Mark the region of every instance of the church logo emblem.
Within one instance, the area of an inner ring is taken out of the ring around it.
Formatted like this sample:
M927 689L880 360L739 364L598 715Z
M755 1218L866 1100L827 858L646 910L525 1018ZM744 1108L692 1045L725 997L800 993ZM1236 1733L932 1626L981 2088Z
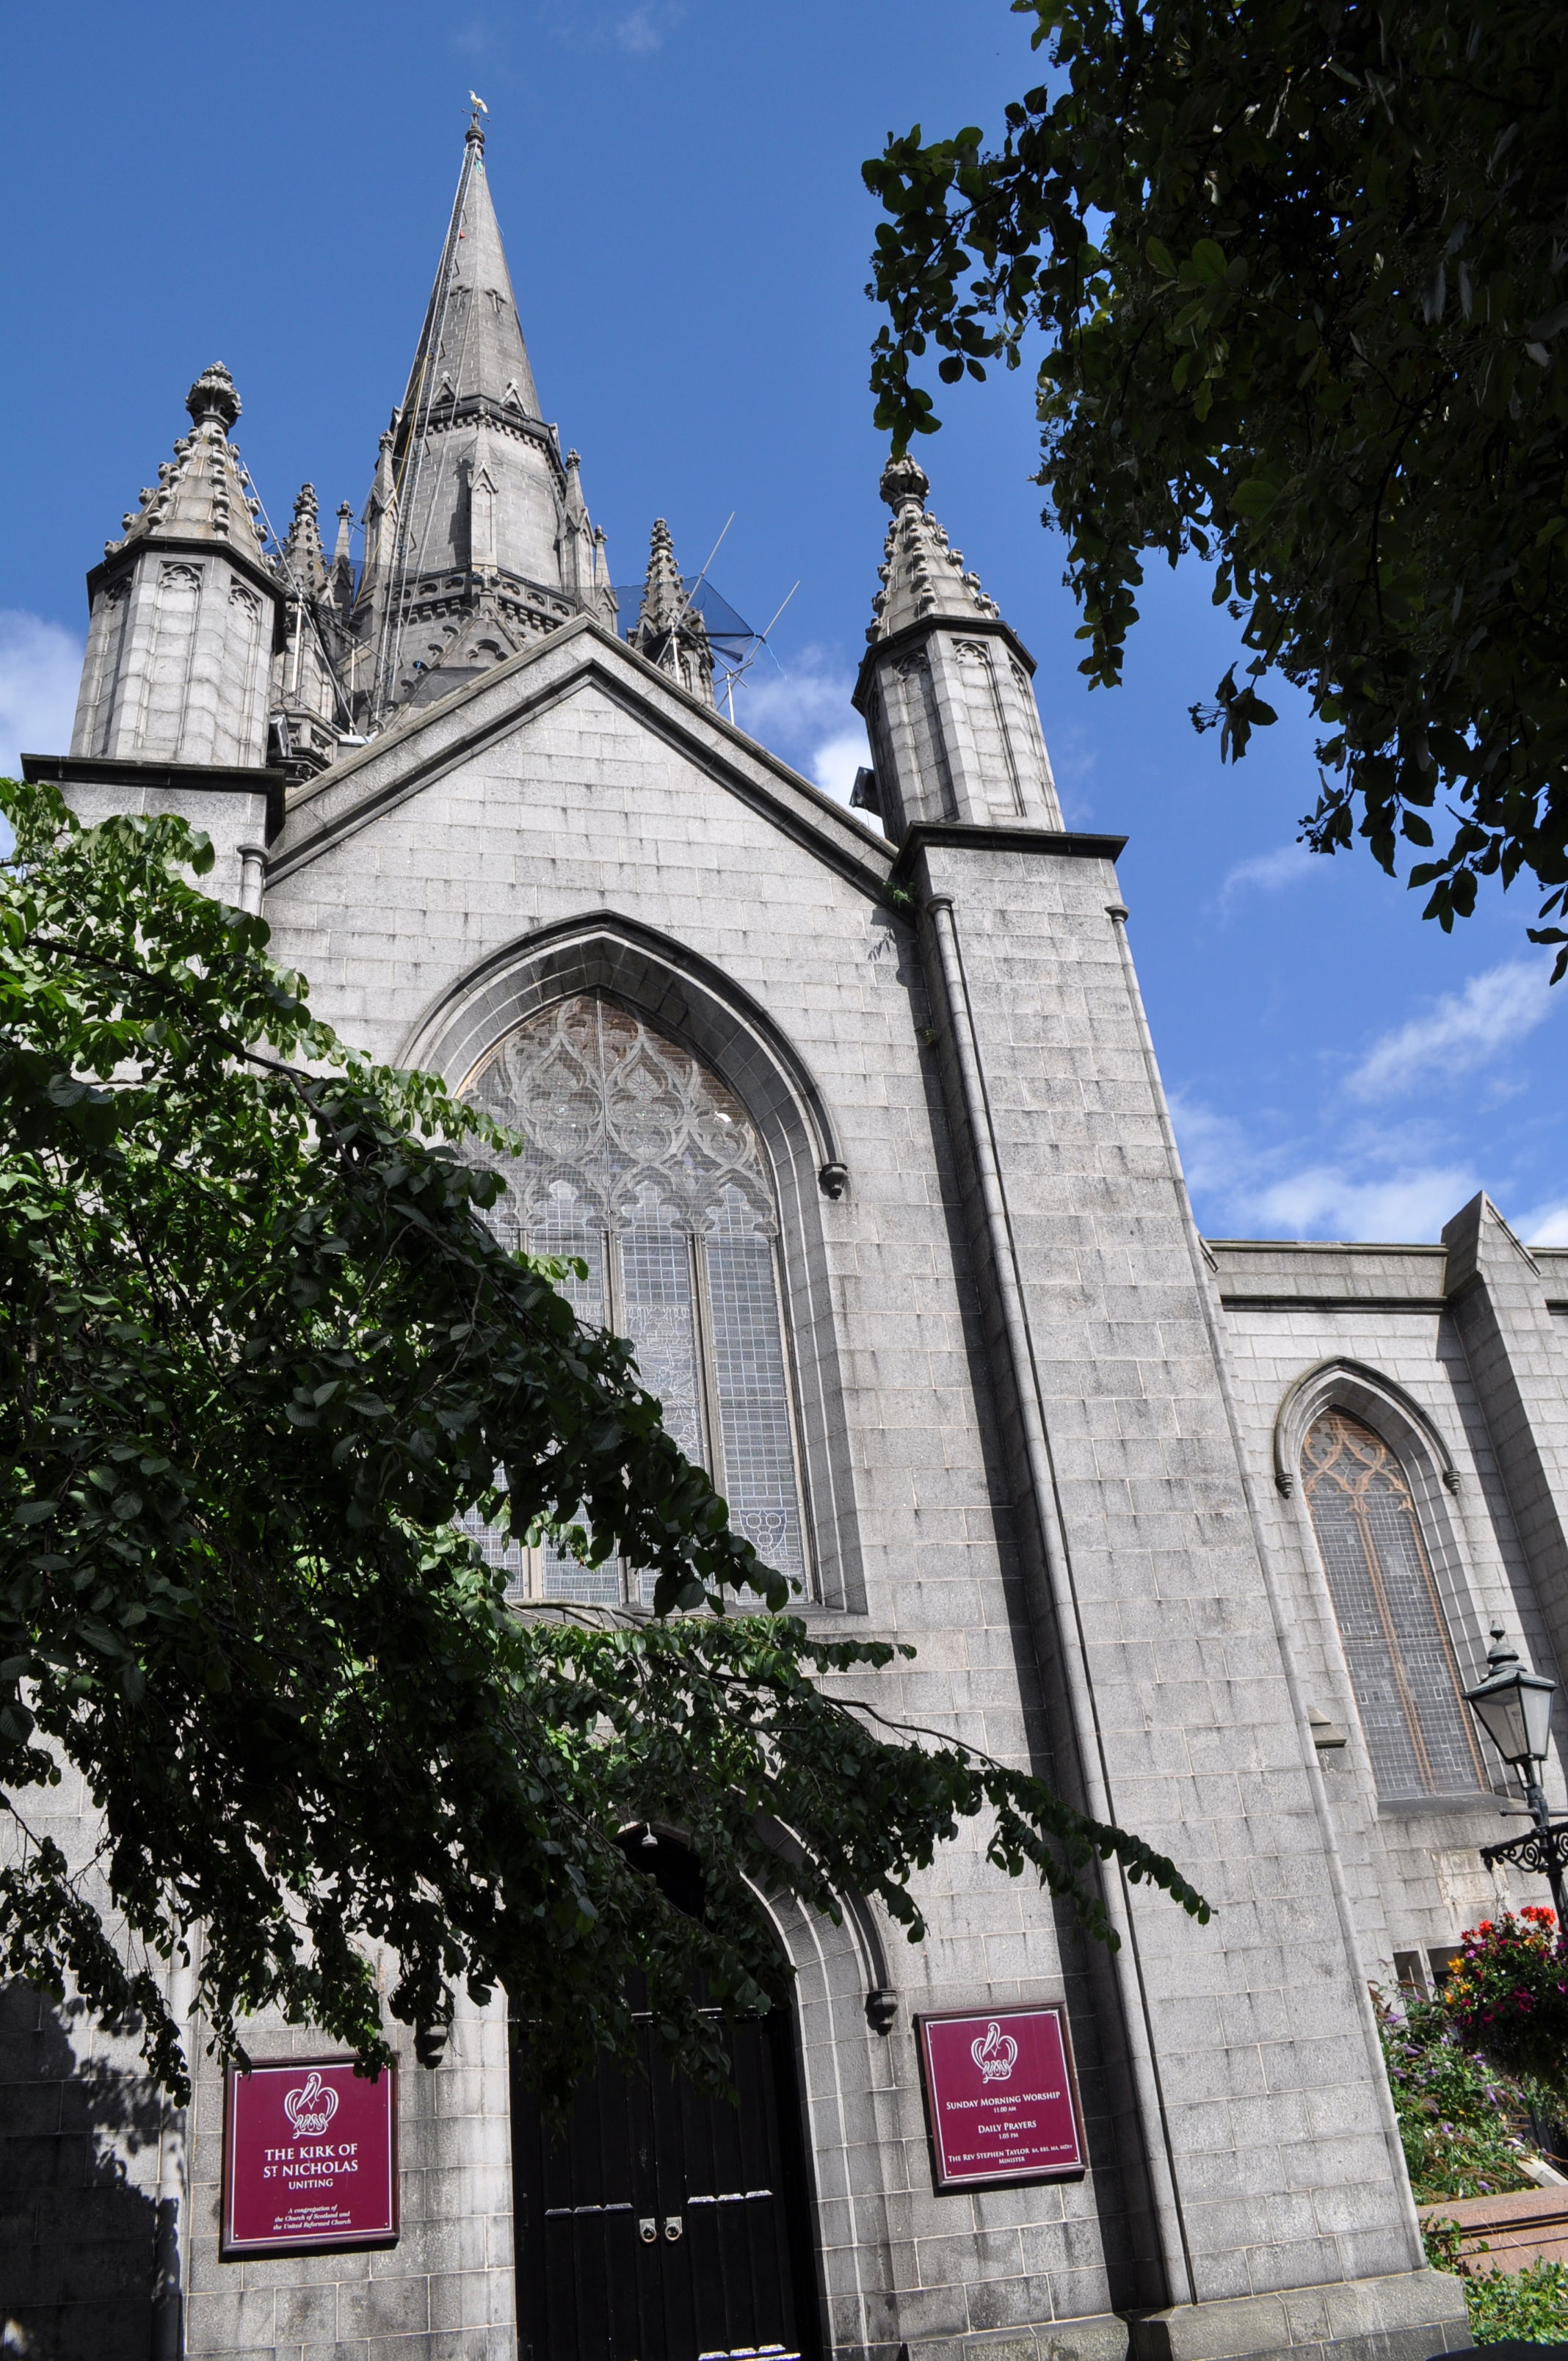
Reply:
M305 2084L286 2092L282 2103L285 2113L296 2135L302 2136L320 2136L326 2132L339 2104L336 2090L323 2085L320 2074L313 2070Z
M992 2020L988 2024L984 2036L976 2037L970 2046L970 2056L985 2082L1010 2081L1017 2054L1018 2045L1012 2036L1003 2034L997 2021Z

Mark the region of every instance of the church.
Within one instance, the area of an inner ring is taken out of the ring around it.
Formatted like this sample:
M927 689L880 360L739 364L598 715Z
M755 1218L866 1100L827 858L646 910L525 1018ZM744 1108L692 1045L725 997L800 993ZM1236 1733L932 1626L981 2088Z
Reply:
M1496 1626L1541 1675L1568 1670L1568 1250L1525 1250L1484 1195L1456 1211L1439 1245L1208 1241L1194 1227L1135 972L1113 838L1064 828L1025 647L939 524L919 465L888 465L886 547L865 552L870 622L855 695L872 755L846 809L734 726L716 701L713 635L661 522L640 598L617 596L577 458L542 413L475 124L408 385L381 441L356 563L345 509L329 552L310 486L273 542L234 438L240 396L220 365L191 387L188 426L88 577L90 634L71 747L25 758L83 815L175 809L212 836L214 892L261 914L324 1019L380 1060L436 1070L527 1142L502 1208L516 1243L583 1257L577 1312L630 1336L672 1429L822 1629L913 1643L880 1707L1025 1765L1169 1854L1215 1907L1208 1927L1107 1872L1115 1952L1088 1945L1037 1888L989 1869L972 1827L939 1853L920 1891L931 1934L912 1947L850 1894L838 1926L774 1908L794 2005L734 2033L739 2107L607 2075L553 2142L513 2079L504 2009L466 2007L439 2070L405 2059L376 2125L385 2216L266 2210L245 2178L247 2127L269 2073L312 2158L347 2087L309 2029L257 2022L246 2087L201 2052L193 2106L176 2115L136 2081L133 2046L23 1993L0 2021L0 2111L20 2125L0 2203L0 2346L60 2361L1415 2361L1470 2344L1460 2282L1425 2268L1367 1988L1432 1982L1466 1925L1544 1889L1478 1851L1513 1832L1507 1775L1465 1707ZM510 1548L518 1611L645 1612L637 1570ZM66 1786L47 1826L81 1860L91 1824ZM675 1828L646 1831L675 1894L683 1855Z

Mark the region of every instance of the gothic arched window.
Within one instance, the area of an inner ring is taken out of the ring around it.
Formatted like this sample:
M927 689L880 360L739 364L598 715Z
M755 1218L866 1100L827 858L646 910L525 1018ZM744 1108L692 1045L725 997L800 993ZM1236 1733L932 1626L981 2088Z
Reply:
M488 1053L462 1092L526 1142L522 1156L500 1161L508 1190L488 1216L506 1244L539 1253L581 1257L589 1275L565 1287L579 1317L630 1339L644 1385L662 1400L666 1427L688 1456L704 1464L729 1504L732 1523L779 1572L804 1579L806 1558L795 1427L776 1264L777 1213L762 1142L740 1102L696 1057L627 1006L598 992L575 995L520 1027ZM618 1563L587 1569L548 1547L532 1567L507 1553L536 1595L612 1604L626 1597L626 1572Z
M1305 1437L1302 1456L1303 1485L1337 1620L1359 1713L1381 1795L1404 1797L1471 1792L1487 1784L1463 1697L1461 1678L1409 1483L1398 1458L1370 1427L1342 1411L1330 1410L1318 1416Z

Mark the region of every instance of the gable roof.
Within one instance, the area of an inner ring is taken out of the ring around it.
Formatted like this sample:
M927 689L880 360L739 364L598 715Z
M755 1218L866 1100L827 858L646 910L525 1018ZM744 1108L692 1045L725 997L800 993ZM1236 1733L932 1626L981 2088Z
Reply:
M289 792L283 827L269 854L269 884L278 884L348 836L418 794L590 681L715 782L879 899L892 878L895 849L793 769L587 617L577 617L429 706L408 710L376 738Z

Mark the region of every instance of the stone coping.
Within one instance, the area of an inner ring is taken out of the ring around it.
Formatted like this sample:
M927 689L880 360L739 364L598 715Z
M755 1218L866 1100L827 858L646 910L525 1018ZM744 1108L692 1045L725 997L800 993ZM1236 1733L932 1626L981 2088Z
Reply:
M1417 2207L1424 2226L1444 2221L1457 2223L1461 2231L1460 2252L1465 2258L1485 2257L1484 2268L1512 2274L1541 2259L1568 2263L1568 2187L1547 2187L1464 2200L1440 2201Z

